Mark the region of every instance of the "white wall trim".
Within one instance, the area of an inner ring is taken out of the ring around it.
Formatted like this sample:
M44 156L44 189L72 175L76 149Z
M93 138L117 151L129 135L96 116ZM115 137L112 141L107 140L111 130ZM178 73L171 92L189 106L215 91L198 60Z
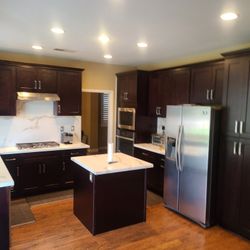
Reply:
M114 143L114 147L115 147L115 143L113 130L114 126L114 91L112 90L94 89L82 89L82 92L95 93L104 93L109 95L109 107L108 124L107 141L109 143Z

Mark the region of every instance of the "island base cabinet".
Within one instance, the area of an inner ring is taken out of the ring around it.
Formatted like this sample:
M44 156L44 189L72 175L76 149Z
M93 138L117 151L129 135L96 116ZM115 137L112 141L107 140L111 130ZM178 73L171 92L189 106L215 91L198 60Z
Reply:
M146 170L137 170L124 172L99 175L94 175L76 164L74 164L75 172L74 205L74 213L78 219L82 222L93 235L101 233L122 227L146 221Z
M9 212L10 194L10 188L8 187L4 188L0 188L0 250L5 250L9 249L10 241L10 216Z

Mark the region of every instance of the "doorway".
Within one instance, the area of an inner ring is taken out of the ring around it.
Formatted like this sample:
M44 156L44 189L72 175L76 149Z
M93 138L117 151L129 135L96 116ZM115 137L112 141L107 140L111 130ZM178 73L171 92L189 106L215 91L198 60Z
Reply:
M82 142L87 144L91 147L88 150L88 154L100 154L107 153L107 144L109 140L110 136L110 124L112 124L110 113L110 107L112 107L111 102L111 91L107 91L103 92L95 90L83 90L82 95Z

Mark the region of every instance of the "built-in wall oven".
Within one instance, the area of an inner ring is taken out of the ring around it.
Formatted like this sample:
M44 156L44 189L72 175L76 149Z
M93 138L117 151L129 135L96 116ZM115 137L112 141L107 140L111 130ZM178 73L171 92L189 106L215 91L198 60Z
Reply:
M117 129L116 138L116 150L117 152L121 152L132 156L134 155L134 146L135 136L135 132L127 130L119 129Z
M123 108L119 107L118 110L118 116L117 123L117 127L121 129L134 130L135 130L135 125L136 109L134 108Z

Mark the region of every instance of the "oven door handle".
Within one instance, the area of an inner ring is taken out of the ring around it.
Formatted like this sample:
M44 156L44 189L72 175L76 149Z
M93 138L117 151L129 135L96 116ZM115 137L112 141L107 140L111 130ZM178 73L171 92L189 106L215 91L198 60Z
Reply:
M116 135L116 137L121 139L128 140L134 142L134 139L132 138L122 136L118 135Z

